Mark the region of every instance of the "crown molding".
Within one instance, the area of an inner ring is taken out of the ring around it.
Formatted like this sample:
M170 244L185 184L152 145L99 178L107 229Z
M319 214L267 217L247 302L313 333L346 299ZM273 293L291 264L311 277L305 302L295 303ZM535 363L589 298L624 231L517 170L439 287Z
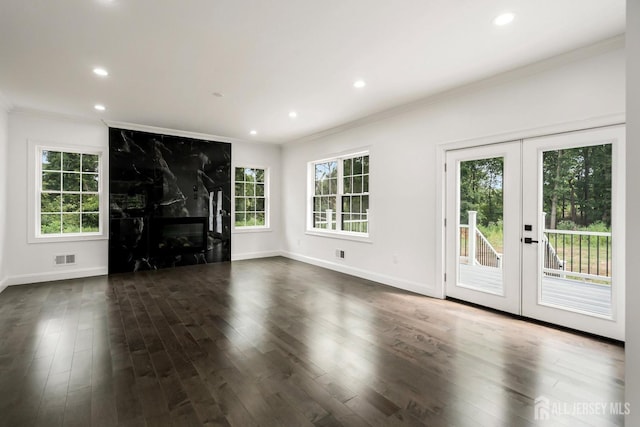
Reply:
M11 111L14 107L13 105L5 95L1 92L0 93L0 110L7 112L7 113Z
M619 112L600 116L588 117L583 119L566 122L560 122L547 125L542 127L528 128L496 134L489 134L477 137L454 140L448 141L438 144L439 149L444 150L452 150L510 142L518 140L539 138L574 132L608 127L623 126L626 124L626 112Z
M61 120L75 123L95 125L140 131L205 140L211 140L232 143L243 143L259 145L278 145L278 144L244 140L217 135L165 128L126 122L107 120L96 118L42 110L22 107L17 106L7 110L13 115L23 115L46 119ZM0 109L2 106L2 100L0 97Z
M230 143L244 143L260 145L271 144L275 143L250 141L241 139L228 137L217 135L181 130L145 125L126 122L103 120L104 124L109 127L138 131L174 136L197 139Z
M66 121L69 122L94 125L102 125L102 120L98 118L93 118L85 116L56 112L25 107L15 106L10 112L11 115L22 115L45 119Z
M597 43L582 47L507 71L479 80L429 95L420 99L391 108L344 124L296 139L283 142L283 146L313 141L351 129L396 116L470 93L514 81L560 67L577 61L620 49L625 48L625 35L621 34Z

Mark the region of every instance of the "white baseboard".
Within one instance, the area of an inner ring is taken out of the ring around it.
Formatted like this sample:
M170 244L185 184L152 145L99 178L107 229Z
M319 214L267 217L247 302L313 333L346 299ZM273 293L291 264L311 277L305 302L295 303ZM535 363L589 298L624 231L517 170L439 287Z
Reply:
M281 256L309 264L361 278L404 290L431 297L440 298L433 289L420 283L381 274L341 264L290 252L282 251L264 251L231 255L233 261ZM37 283L95 276L108 275L107 267L100 268L93 268L40 273L24 275L10 276L0 282L0 292L9 286Z
M379 283L404 290L431 297L437 298L441 298L433 288L429 287L424 284L394 277L357 268L338 263L298 254L282 251L281 255L288 258L325 268Z
M32 274L11 276L4 279L4 287L9 286L29 284L53 281L80 278L107 275L109 270L105 267L100 267L98 268L92 268L68 270L57 272L48 272Z
M231 260L233 261L246 260L251 259L264 258L269 257L282 256L283 255L282 251L277 250L275 251L252 252L236 254L232 254Z

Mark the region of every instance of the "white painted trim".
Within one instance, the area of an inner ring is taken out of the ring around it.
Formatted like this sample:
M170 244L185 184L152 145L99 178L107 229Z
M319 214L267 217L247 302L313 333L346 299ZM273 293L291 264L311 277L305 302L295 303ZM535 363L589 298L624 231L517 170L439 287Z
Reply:
M281 256L298 261L324 268L379 283L388 286L423 295L430 297L441 298L434 290L434 288L426 286L424 284L377 273L324 260L294 253L286 251L282 251Z
M530 128L513 131L497 134L493 134L466 139L449 141L439 144L438 147L443 149L443 151L468 148L484 145L496 144L521 140L552 136L560 134L625 124L626 118L624 112L588 118L567 122L562 122L542 127Z
M9 112L14 115L25 115L33 117L53 120L70 122L80 124L99 125L104 123L100 118L61 113L49 111L16 106Z
M496 86L517 80L581 60L625 47L625 35L621 34L589 46L580 48L561 54L480 80L434 93L415 101L406 103L353 121L300 138L286 141L282 145L295 144L316 140L351 129L359 127L444 101L483 89Z
M584 120L562 123L543 127L509 133L457 141L438 145L436 149L437 164L443 172L447 151L518 141L526 144L526 141L541 138L547 138L597 129L613 128L625 126L625 114L613 114ZM442 231L436 235L436 242L437 248L435 280L441 277L438 271L441 256L446 259L443 255L446 249L446 239L444 235L444 212L446 200L446 182L441 182L436 188L437 209L436 214L436 228ZM618 215L622 217L613 222L624 228L625 201L623 197L613 203L618 206ZM620 166L624 170L624 163L620 160L624 158L625 143L620 144L614 144L614 158L618 158ZM594 331L599 335L612 337L621 341L625 339L624 325L621 330L611 334L604 331ZM618 274L619 285L616 289L626 295L625 287L626 281L624 266ZM616 235L622 236L619 240L616 252L624 254L624 237L626 233L617 231ZM624 303L619 309L621 313L613 313L624 319ZM617 185L623 186L622 195L626 184L624 180ZM444 172L437 175L444 177ZM446 286L443 291L446 295Z
M254 141L250 141L234 138L217 135L180 130L145 125L126 122L103 120L103 122L106 126L121 129L146 132L158 134L205 140L218 142L237 143L257 143ZM273 144L269 142L264 142L261 144Z
M436 192L435 205L435 226L436 234L435 239L436 247L434 281L435 287L434 292L438 298L445 298L445 294L446 284L445 279L446 243L444 221L446 216L445 209L446 192L445 151L439 147L436 147L435 160L435 171L440 170L436 175L436 183L435 188Z
M268 232L272 231L271 224L271 167L269 166L259 165L249 162L243 166L238 164L233 164L232 160L231 175L232 201L231 208L232 234L238 234L256 232ZM265 226L236 227L235 223L236 213L235 205L237 194L236 196L235 189L236 182L235 175L235 168L247 168L260 169L264 170L264 187L265 209Z
M313 228L313 208L314 204L313 199L315 195L315 165L320 163L336 161L338 169L338 190L336 190L336 222L339 226L341 220L340 216L342 212L342 204L341 197L347 195L343 190L343 160L363 156L369 156L369 189L374 188L375 183L374 174L371 173L375 150L371 145L359 148L345 150L333 156L307 162L306 225L305 234L315 236L324 237L368 243L373 243L374 234L373 232L375 221L373 221L375 209L375 193L367 192L366 194L369 198L368 229L368 233L360 233L338 230L317 229ZM349 195L358 195L354 192Z
M312 164L322 163L330 161L356 157L367 155L371 156L371 152L373 148L372 144L364 146L342 150L338 152L328 153L321 158L312 160L307 163Z
M7 99L1 91L0 93L0 110L8 113L9 112L14 108L13 104L10 102L8 98ZM1 292L1 287L0 290Z
M363 235L357 234L353 232L339 231L323 231L320 229L313 229L309 230L304 230L306 235L328 238L343 240L347 240L364 243L373 243L374 241L370 235Z
M283 255L281 251L276 250L274 251L252 252L243 253L239 254L232 254L231 260L234 261L263 258L281 256Z
M2 92L0 92L0 113L7 114L12 110L13 106L10 101L6 98ZM0 278L0 293L8 286L6 282L6 278ZM2 217L4 223L3 226L7 226L9 224L6 220L6 207L2 206L5 211L4 215ZM5 135L7 142L6 146L8 149L8 130L5 128ZM3 263L4 259L0 259L0 274L2 271ZM6 246L4 242L0 242L0 246ZM5 187L4 189L6 194L7 187ZM4 185L8 185L6 181ZM5 251L8 248L4 247ZM4 170L2 173L6 173Z
M231 232L232 235L237 234L257 233L272 232L274 230L270 227L263 227L259 226L253 227L242 227L236 228L235 225ZM235 210L233 214L235 215Z
M109 209L109 190L108 186L109 156L108 149L103 147L86 146L29 139L28 144L27 167L28 175L27 184L28 209L27 218L28 222L27 233L27 240L28 244L47 243L54 243L74 241L109 240L109 223L108 219ZM100 158L98 175L99 179L99 193L100 201L99 214L101 231L97 233L64 235L44 236L39 235L38 227L40 223L39 215L40 211L40 175L41 171L40 152L44 149L92 154L97 154Z
M602 127L617 126L625 123L625 113L611 114L577 121L566 122L537 128L519 130L506 133L489 135L475 138L451 141L440 144L436 147L436 166L441 172L436 175L436 230L439 230L436 235L436 267L434 275L434 281L439 297L444 298L446 293L444 278L445 269L444 264L446 260L444 256L446 250L445 227L444 229L446 186L444 169L446 161L446 151L521 140L525 140Z
M49 272L12 276L5 278L5 286L10 286L21 285L45 282L72 279L97 276L106 276L109 270L105 267L99 267L97 268L74 269L60 272Z

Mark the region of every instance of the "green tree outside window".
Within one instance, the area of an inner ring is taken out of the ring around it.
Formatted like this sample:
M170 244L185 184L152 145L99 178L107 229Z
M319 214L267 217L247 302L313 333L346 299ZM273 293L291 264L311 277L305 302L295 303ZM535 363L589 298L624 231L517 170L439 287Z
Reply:
M93 154L42 149L41 153L40 198L40 235L54 235L96 233L100 232L99 155Z
M267 227L266 196L265 188L266 182L266 173L265 169L244 167L235 167L235 214L234 223L236 228L263 227Z

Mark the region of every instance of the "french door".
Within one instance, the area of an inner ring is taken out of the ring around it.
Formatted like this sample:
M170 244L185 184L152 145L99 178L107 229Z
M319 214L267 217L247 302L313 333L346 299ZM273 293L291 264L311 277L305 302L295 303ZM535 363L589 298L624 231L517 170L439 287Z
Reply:
M624 127L618 126L456 150L447 151L446 202L446 295L492 308L624 341L624 197Z
M520 314L521 289L519 285L521 272L519 232L520 226L521 174L520 170L521 156L521 143L517 141L462 150L448 151L446 155L447 171L447 197L446 204L447 217L446 238L447 245L446 268L447 279L446 296L468 301L514 314ZM484 232L480 231L485 223Z

